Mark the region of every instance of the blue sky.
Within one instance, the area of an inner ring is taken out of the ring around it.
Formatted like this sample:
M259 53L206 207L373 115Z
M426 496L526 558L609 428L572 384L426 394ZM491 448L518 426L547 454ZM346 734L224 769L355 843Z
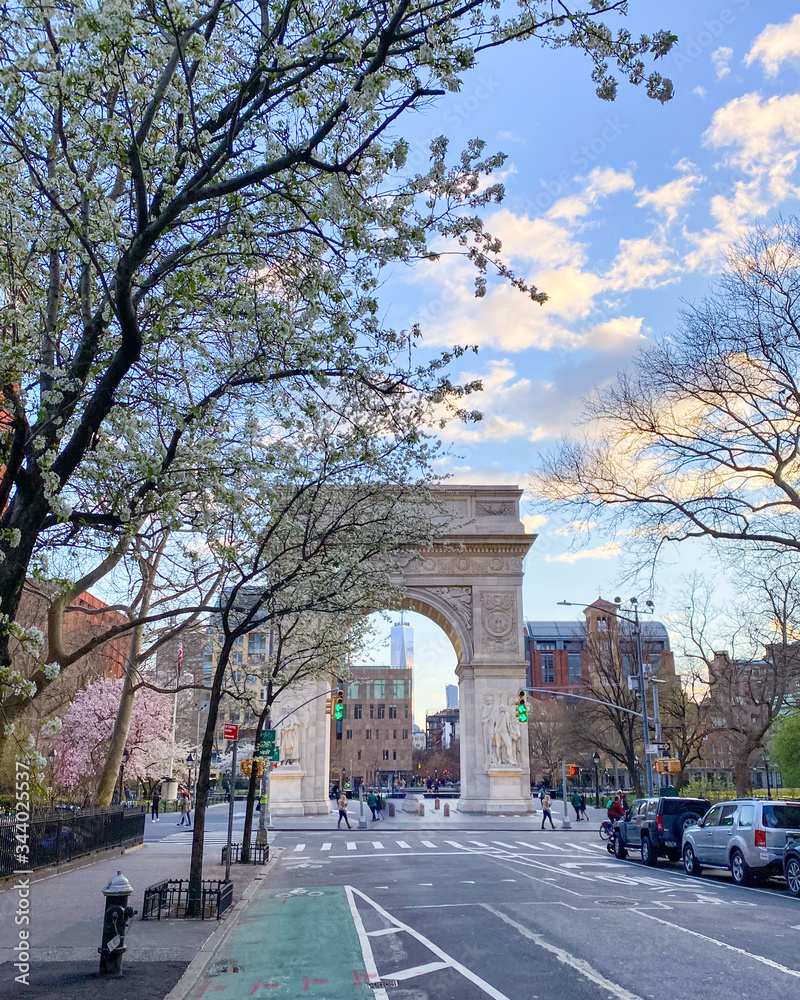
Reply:
M724 249L753 224L797 213L800 193L800 18L794 3L747 0L662 4L632 2L627 24L634 33L667 27L680 37L677 46L657 68L675 81L675 98L664 106L647 99L642 89L622 84L615 103L596 99L588 61L577 52L521 45L491 52L465 80L462 89L405 126L416 162L431 137L446 133L454 155L476 135L509 155L502 173L507 194L502 205L486 212L487 229L502 238L506 260L551 297L542 308L497 281L482 299L473 298L471 267L452 256L396 274L383 292L386 322L401 328L419 320L428 350L466 342L480 347L459 370L464 377L483 377L485 390L474 403L486 416L480 425L450 428L444 440L454 454L439 469L461 483L514 483L525 486L538 455L570 430L581 411L581 398L626 365L646 339L674 330L682 306L703 296L721 266ZM584 549L530 504L526 508L528 528L539 536L526 562L524 605L526 618L572 617L553 602L630 594L620 586L619 542L595 535ZM417 712L441 707L456 658L439 627L416 617ZM696 565L694 555L673 552L660 580L659 615L666 619L681 572Z

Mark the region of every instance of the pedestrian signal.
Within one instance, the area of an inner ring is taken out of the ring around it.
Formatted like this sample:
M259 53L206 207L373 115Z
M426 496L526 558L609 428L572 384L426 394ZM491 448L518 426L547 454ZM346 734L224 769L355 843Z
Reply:
M333 717L337 722L343 719L344 715L343 694L340 692L335 698L333 713Z
M576 777L580 775L580 768L575 765L567 765L567 774L572 777Z
M520 723L527 722L528 716L524 690L519 692L519 700L517 706L517 718Z

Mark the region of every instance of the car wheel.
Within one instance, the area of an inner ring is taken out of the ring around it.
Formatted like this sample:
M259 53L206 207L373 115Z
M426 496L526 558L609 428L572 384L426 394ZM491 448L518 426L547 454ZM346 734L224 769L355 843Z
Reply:
M614 840L609 840L606 844L606 848L609 854L613 856L615 848Z
M653 848L652 844L648 836L643 836L641 844L641 858L643 863L648 866L653 867L657 865L658 859L657 853Z
M687 828L698 823L700 817L696 813L688 812L679 816L674 825L674 830L676 838L679 842Z
M691 876L699 876L703 870L697 860L691 845L687 843L683 850L683 863L686 873Z
M667 857L670 862L679 862L681 859L681 851L677 848L672 848L667 850Z
M795 897L800 897L800 858L792 857L786 862L785 869L785 875L788 889Z
M617 859L622 860L626 859L628 852L624 845L620 834L617 832L614 836L614 855Z
M734 883L740 886L750 885L754 880L754 872L746 862L742 853L738 850L734 850L731 855L730 860L730 867L732 876Z

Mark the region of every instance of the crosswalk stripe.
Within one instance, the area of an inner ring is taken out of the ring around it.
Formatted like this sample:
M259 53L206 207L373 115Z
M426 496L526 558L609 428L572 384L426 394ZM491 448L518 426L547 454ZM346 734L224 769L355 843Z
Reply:
M437 845L431 842L426 840L422 840L421 842L424 847L436 849Z
M330 851L332 846L332 842L327 842L322 844L320 850L323 851Z
M383 847L383 844L380 842L372 842L373 847L377 850L385 849Z
M543 849L537 845L532 844L527 842L517 841L516 843L529 849L535 851L540 851Z
M545 847L558 851L564 852L565 848L551 843L542 841L541 844Z
M304 851L306 846L305 843L300 843L295 846L294 851L296 853Z
M467 842L476 846L484 848L488 847L488 845L482 842L471 840Z
M467 849L460 843L455 841L449 840L445 841L445 843L446 843L457 848L462 850Z
M587 853L591 853L589 848L587 846L574 843L575 842L567 842L567 846L571 847L577 850Z
M346 844L347 850L356 850L356 846L357 846L355 842L347 842Z
M504 847L509 848L516 851L516 845L509 844L504 842L496 841L492 841L493 844Z
M403 841L398 840L394 842L401 848L404 849L410 849L410 845L404 841Z

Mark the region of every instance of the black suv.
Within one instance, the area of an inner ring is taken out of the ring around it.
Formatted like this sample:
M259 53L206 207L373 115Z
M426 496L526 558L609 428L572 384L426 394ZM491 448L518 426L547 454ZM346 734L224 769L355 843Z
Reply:
M786 850L783 859L783 869L789 891L796 897L800 897L800 837L787 835Z
M674 862L680 860L683 833L686 828L698 822L711 806L710 800L698 798L660 797L633 800L627 811L625 818L614 823L613 850L616 858L625 860L629 849L639 850L644 864L654 866L662 855Z

